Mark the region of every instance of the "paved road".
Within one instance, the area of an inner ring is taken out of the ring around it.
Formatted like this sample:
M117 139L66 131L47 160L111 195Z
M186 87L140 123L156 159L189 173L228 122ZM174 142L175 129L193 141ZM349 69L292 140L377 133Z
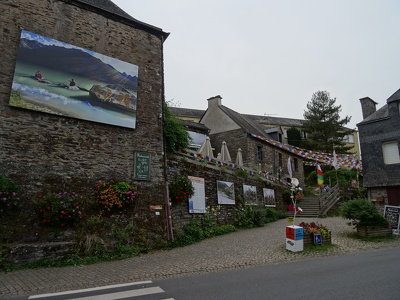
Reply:
M88 266L77 266L28 270L20 270L7 273L0 273L0 299L10 299L15 296L22 295L29 295L58 292L76 289L81 289L146 280L151 280L206 273L293 261L304 260L317 257L340 255L393 247L400 247L400 238L382 242L365 242L349 238L348 234L354 231L352 227L347 225L345 220L339 217L321 219L303 218L296 218L296 223L313 221L321 223L332 230L332 243L337 245L328 251L308 254L301 252L295 253L285 250L285 229L288 224L285 219L268 224L264 227L241 231L203 241L186 247L160 251L119 261L102 263Z

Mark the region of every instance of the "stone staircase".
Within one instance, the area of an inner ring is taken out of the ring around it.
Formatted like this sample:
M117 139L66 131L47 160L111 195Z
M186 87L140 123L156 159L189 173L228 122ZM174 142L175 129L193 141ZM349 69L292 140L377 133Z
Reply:
M297 215L299 217L318 217L320 213L320 205L319 198L317 197L304 197L299 201L298 201L296 206L301 208L304 211Z
M330 189L327 193L320 195L320 197L304 197L296 203L296 207L299 207L304 211L298 215L298 217L313 218L326 215L329 210L342 198L339 192L339 185L336 185ZM293 217L294 213L293 211L287 211L286 214L289 217Z

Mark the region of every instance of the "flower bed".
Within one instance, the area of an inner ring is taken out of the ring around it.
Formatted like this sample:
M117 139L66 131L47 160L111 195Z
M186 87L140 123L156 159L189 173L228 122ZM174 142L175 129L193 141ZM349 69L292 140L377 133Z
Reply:
M322 244L331 244L331 232L326 226L314 222L310 223L300 222L299 226L303 227L304 233L303 237L303 241L304 245L311 244L315 243L314 242L314 234L320 233L322 238Z

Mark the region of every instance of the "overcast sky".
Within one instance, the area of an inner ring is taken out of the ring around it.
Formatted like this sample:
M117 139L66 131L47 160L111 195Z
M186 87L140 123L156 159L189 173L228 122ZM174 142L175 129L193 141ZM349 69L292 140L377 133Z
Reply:
M363 119L359 99L367 96L378 102L378 108L384 105L389 97L400 88L400 17L400 0L302 0L111 0L134 18L157 27L170 34L164 45L165 87L166 100L171 100L183 108L206 109L208 98L218 95L222 97L222 104L240 113L302 119L304 111L314 92L321 90L329 92L332 98L336 98L336 104L342 107L341 117L351 116L353 120L346 126L353 128Z

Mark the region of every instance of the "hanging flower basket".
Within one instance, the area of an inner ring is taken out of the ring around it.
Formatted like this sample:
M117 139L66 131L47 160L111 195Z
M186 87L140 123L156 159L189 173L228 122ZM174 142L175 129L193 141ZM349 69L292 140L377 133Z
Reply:
M169 184L169 195L171 202L180 203L187 203L189 198L194 195L194 188L192 182L188 177L184 176L180 176L180 177L175 178L175 180Z

